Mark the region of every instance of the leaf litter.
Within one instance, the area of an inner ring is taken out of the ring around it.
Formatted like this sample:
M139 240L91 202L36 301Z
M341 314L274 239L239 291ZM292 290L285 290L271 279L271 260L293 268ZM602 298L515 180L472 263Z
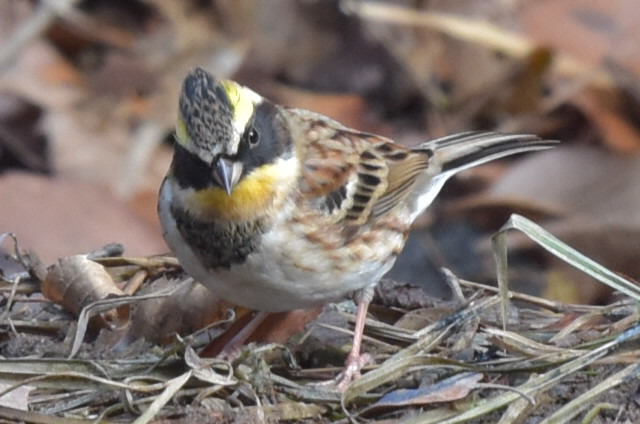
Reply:
M293 336L283 343L249 344L232 360L199 356L205 347L228 326L233 317L216 315L205 328L188 333L177 324L159 345L127 334L135 326L136 308L151 300L174 298L187 281L172 258L103 256L119 252L108 248L99 253L73 256L50 266L42 281L42 267L34 264L31 254L21 251L14 236L5 233L4 242L15 241L13 258L24 270L3 275L3 297L0 375L0 417L33 422L55 422L55 416L76 422L183 422L193 417L241 423L264 418L271 422L297 421L326 422L349 420L373 422L400 419L415 423L510 422L571 422L581 416L615 417L632 423L640 414L639 407L628 393L635 389L640 371L639 331L637 302L640 296L634 284L586 259L523 217L513 216L505 230L515 227L577 267L628 294L623 299L609 305L593 306L561 303L464 280L450 276L449 281L462 297L446 303L423 295L408 304L403 285L386 279L378 290L384 293L367 324L366 349L374 358L364 374L341 395L312 384L332 377L340 368L345 348L336 335L323 339L328 332L351 327L330 325L339 317L352 324L354 316L347 303L344 307L328 306L318 320L309 324L303 337ZM70 296L64 300L54 290L68 291L73 284L82 284L84 293L94 286L99 294L105 279L120 288L144 271L144 287L170 278L169 290L166 283L149 292L124 293L123 289L109 290L107 296ZM73 265L61 274L68 285L43 290L46 280L69 262ZM179 313L153 308L153 318L178 320ZM120 316L120 322L105 318L125 306L134 312ZM496 235L498 258L504 259L504 233ZM21 400L7 406L8 395ZM432 314L419 314L419 310L435 310ZM406 316L413 315L408 329ZM41 341L35 348L34 337Z
M280 102L334 113L354 126L393 137L409 145L426 137L479 127L531 132L569 141L577 149L559 161L560 176L549 173L549 157L528 176L512 179L515 190L504 198L479 198L472 215L484 217L488 228L498 229L514 209L545 219L544 227L611 269L634 275L635 268L615 261L634 262L636 224L628 217L638 210L633 181L638 144L635 34L638 14L628 1L615 8L605 1L527 2L416 2L412 8L379 1L301 2L216 2L155 0L120 2L60 0L36 2L20 1L3 4L2 34L8 36L0 51L1 88L13 101L2 103L2 144L19 164L37 172L56 170L55 188L63 176L98 182L94 203L103 208L105 186L126 197L145 189L148 212L155 214L155 192L170 160L169 148L157 146L171 131L180 79L188 67L205 64L220 75L233 77ZM259 328L256 342L226 360L212 358L216 344L250 317L251 312L224 303L182 274L174 258L86 254L80 246L48 268L37 264L35 252L48 260L68 253L78 231L78 220L47 195L49 186L35 196L25 196L25 181L5 178L4 200L12 226L30 216L23 228L36 228L33 210L52 209L73 226L71 239L61 242L50 226L38 231L56 250L21 253L17 246L2 262L0 326L0 415L4 420L30 422L281 422L528 422L638 422L637 292L621 278L599 271L603 295L589 294L583 279L567 282L595 269L589 261L553 257L555 262L541 262L548 284L545 295L561 293L562 303L529 294L482 284L496 277L468 281L451 272L443 273L455 296L447 302L424 295L423 288L385 279L379 286L367 325L365 350L374 358L366 373L341 396L309 384L335 376L349 347L353 310L351 303L327 306L316 320L315 313L280 317L281 333ZM630 160L623 169L604 148L578 164L593 140ZM122 234L100 214L82 213L113 233ZM477 190L474 177L451 182L469 193ZM83 189L72 187L63 201L75 205ZM395 118L391 122L372 122L368 111ZM43 157L40 137L46 137L53 155ZM439 256L413 251L416 261ZM612 215L626 227L614 227L605 220ZM39 199L46 208L27 204L25 197ZM33 119L20 122L25 110L35 110ZM624 294L610 295L612 280ZM572 188L570 176L588 187ZM543 203L551 193L562 202ZM516 218L510 222L516 227L528 224ZM604 305L579 305L596 299ZM20 228L25 244L34 244ZM498 269L504 282L506 264ZM140 237L148 247L150 235ZM31 144L13 142L31 138Z

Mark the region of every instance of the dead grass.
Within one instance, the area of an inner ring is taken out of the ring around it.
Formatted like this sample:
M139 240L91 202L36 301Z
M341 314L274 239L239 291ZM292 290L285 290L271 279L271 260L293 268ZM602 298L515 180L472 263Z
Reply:
M12 280L3 282L2 334L0 370L0 417L6 420L45 423L68 422L192 422L196 420L235 422L328 422L405 420L412 423L514 422L635 422L640 415L635 399L640 363L638 313L636 301L622 300L604 307L566 304L511 292L507 326L503 330L501 300L496 288L450 278L460 296L454 303L412 296L410 305L403 305L411 288L388 280L379 286L386 304L378 304L367 325L365 350L373 355L373 365L341 395L313 384L335 375L343 357L339 331L349 332L341 323L354 320L352 314L330 306L302 337L293 337L284 345L250 345L233 361L197 356L219 329L216 324L163 346L124 339L122 328L130 325L88 321L89 314L81 313L79 319L43 298L38 282L25 274L16 274ZM111 275L123 278L144 269L149 280L160 278L173 269L168 262L157 259L99 258ZM145 295L102 299L100 312L127 305L135 306ZM153 296L172 295L166 291Z

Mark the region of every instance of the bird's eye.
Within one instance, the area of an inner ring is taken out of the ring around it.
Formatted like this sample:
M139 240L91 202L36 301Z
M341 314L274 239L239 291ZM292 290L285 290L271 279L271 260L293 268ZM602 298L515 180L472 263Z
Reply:
M259 138L259 134L256 129L252 127L249 130L247 137L248 142L251 147L255 147L259 142L260 136Z

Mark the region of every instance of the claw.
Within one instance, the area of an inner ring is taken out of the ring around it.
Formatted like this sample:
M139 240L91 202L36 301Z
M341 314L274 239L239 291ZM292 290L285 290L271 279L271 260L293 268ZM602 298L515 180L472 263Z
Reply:
M334 380L336 390L340 392L344 392L350 384L361 376L361 369L367 364L372 362L372 357L366 353L355 356L350 354L345 362L345 366L343 370Z

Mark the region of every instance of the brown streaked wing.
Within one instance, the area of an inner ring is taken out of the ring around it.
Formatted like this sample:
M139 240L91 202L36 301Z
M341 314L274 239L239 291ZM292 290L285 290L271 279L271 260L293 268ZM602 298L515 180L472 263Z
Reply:
M411 150L400 145L388 142L388 144L377 146L384 151L384 157L388 166L387 183L386 189L374 205L372 211L372 217L379 217L387 213L397 205L406 199L414 187L418 177L429 165L430 156L428 151L419 151Z
M333 192L339 190L347 184L356 167L355 160L353 164L346 161L339 161L335 158L328 157L323 159L319 158L310 159L304 162L302 168L303 181L304 183L303 192L313 197L319 197L328 195Z
M336 218L341 218L344 214L345 201L347 194L347 185L354 179L359 159L359 155L352 140L342 134L334 128L328 129L322 121L313 122L309 126L323 132L322 142L312 141L303 146L302 153L302 183L301 190L304 196L313 199L312 204L319 208L332 214L336 214Z
M423 151L413 151L382 137L347 129L337 129L331 138L307 146L307 156L303 164L303 180L306 187L305 192L312 197L325 199L318 203L330 213L339 209L344 212L337 214L350 226L364 225L370 218L382 216L406 198L413 188L418 176L428 166L429 155Z
M349 225L362 225L370 218L372 210L377 201L387 188L387 176L388 170L387 163L382 154L375 149L375 145L363 141L362 146L364 148L360 153L359 161L357 165L357 177L352 197L353 202L346 213L345 219Z

